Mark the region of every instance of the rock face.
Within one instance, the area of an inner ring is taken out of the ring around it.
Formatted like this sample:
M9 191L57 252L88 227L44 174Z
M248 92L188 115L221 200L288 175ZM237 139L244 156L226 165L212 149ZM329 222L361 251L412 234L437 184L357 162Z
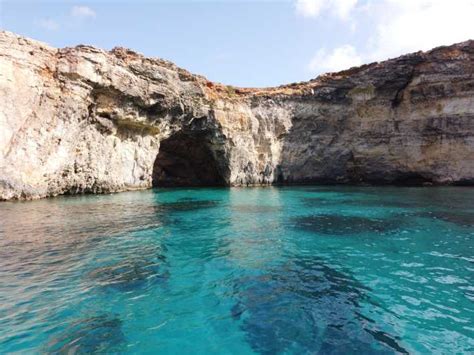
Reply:
M428 182L436 184L474 184L474 41L438 48L426 53L419 52L391 60L322 76L308 82L263 89L235 88L214 83L184 70L167 61L148 58L126 49L116 48L109 52L88 46L59 49L6 32L0 32L0 199L28 199L65 194L110 192L161 186L218 184L229 186L280 183L346 183L415 184Z

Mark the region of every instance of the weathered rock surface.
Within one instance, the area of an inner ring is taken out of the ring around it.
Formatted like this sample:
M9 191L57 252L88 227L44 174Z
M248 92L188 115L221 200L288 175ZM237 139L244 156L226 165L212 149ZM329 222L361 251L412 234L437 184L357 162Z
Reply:
M219 184L232 186L278 183L397 183L474 184L474 41L438 48L426 53L419 52L391 60L322 76L308 82L264 89L240 89L217 84L179 68L168 61L148 58L126 49L116 48L109 52L88 46L59 49L6 32L0 32L0 199L29 199L64 194L109 192L178 184L191 185Z

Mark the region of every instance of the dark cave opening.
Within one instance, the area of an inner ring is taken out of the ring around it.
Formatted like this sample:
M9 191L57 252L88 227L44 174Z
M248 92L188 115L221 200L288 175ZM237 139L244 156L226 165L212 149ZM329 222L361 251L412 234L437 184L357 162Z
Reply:
M190 135L182 132L178 132L161 142L159 152L155 160L152 175L152 183L153 187L219 186L224 186L226 182L219 171L218 163L204 135Z

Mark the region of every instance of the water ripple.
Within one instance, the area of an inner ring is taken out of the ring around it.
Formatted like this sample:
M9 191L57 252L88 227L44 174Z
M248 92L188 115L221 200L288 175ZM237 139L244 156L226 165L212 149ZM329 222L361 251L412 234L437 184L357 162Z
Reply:
M24 203L2 203L0 209L0 353L136 353L149 352L172 353L327 353L472 353L474 349L474 232L472 223L474 190L455 188L418 189L414 188L294 187L251 189L176 189L136 192L113 195L60 198Z

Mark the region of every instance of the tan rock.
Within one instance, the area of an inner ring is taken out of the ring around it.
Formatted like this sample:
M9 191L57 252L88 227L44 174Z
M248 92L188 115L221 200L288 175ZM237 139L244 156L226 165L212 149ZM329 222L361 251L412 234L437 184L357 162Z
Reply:
M59 49L7 32L0 33L0 199L31 199L62 194L110 192L146 188L156 184L202 184L247 185L279 183L397 183L472 184L474 179L474 43L470 41L368 65L338 73L328 74L307 82L266 89L234 88L210 82L203 77L192 74L164 60L148 58L126 49L116 48L109 52L88 46Z

